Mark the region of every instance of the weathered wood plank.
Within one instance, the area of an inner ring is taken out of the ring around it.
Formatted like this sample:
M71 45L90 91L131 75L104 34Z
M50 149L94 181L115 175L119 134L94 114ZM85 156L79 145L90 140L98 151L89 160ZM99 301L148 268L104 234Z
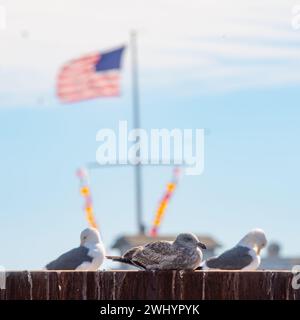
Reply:
M215 299L260 299L271 300L275 299L292 300L300 300L300 290L293 290L292 285L293 274L288 271L266 271L246 272L228 271L223 272L213 271L204 272L200 271L165 271L155 272L133 271L76 272L71 272L24 271L20 272L6 272L6 289L0 291L0 300L7 300L21 299L30 300L47 300L51 299L58 300L83 300L87 299L94 300L104 300L153 299L157 300L172 299L206 300Z

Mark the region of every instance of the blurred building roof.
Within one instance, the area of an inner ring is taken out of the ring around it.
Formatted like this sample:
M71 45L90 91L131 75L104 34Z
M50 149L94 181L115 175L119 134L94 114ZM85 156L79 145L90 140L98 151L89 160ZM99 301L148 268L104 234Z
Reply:
M273 243L270 243L267 249L267 256L263 257L261 262L260 269L281 270L291 270L294 266L299 265L300 265L300 257L282 257L281 254L281 248L280 244L276 242L271 242Z
M155 237L151 237L147 235L139 234L135 235L126 235L120 236L112 246L113 249L118 249L125 246L132 247L143 245L150 242L162 240L169 241L174 241L176 237L176 235L160 235ZM215 239L209 236L203 235L197 235L197 236L199 240L200 241L205 244L208 250L213 250L222 246Z

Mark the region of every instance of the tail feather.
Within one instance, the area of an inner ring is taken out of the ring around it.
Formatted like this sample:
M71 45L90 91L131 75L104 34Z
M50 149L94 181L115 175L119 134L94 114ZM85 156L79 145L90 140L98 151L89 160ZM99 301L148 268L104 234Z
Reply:
M144 269L146 268L141 265L133 262L128 258L123 257L119 256L106 256L106 258L113 261L122 263L137 267L141 267L140 268Z
M118 262L124 263L127 264L134 265L130 259L119 256L106 256L107 259L112 260Z
M203 266L201 265L195 269L196 271L199 270L203 270Z

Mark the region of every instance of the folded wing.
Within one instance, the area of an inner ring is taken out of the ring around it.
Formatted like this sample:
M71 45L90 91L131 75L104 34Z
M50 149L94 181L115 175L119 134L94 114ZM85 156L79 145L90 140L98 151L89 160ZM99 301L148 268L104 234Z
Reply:
M143 247L141 247L133 253L132 257L132 261L135 263L144 267L158 265L162 263L162 262L166 263L169 259L170 262L174 260L177 256L170 242L164 241L155 241L157 242L150 243L146 245Z
M92 262L93 258L88 255L89 249L85 247L80 246L65 253L60 256L55 260L46 265L46 269L49 270L74 270L83 263L86 262Z
M252 257L249 253L250 249L245 247L240 246L236 246L220 255L220 256L208 259L205 263L208 268L220 269L233 270L238 270L242 269L247 266L252 262Z

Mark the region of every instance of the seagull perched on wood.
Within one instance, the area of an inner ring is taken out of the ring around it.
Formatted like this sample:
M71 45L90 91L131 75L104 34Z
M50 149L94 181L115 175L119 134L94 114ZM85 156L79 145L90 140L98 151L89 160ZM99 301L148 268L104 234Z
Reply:
M80 246L69 251L65 253L60 256L55 260L46 265L46 270L82 270L91 271L96 270L100 267L103 262L105 255L105 250L99 233L97 229L91 228L87 228L81 232L80 239Z
M203 262L198 269L207 270L213 269L236 270L256 270L259 266L261 261L260 254L261 249L267 245L267 240L264 231L260 229L254 229L244 236L239 242L236 246L231 249L226 251L219 256L210 258Z
M170 270L195 269L201 263L202 255L200 248L206 249L206 246L198 240L196 236L190 233L181 233L176 238L174 242L164 241L155 241L142 246L135 247L127 251L122 257L114 256L107 256L108 259L135 266L145 270Z

